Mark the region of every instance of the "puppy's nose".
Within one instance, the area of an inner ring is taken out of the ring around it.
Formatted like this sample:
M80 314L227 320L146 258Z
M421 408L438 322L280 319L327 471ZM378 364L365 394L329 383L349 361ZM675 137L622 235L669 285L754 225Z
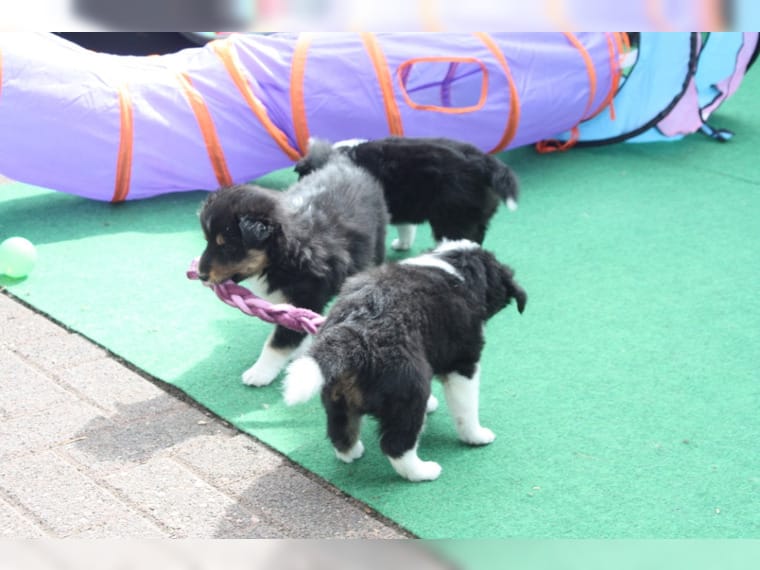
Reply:
M200 280L203 282L207 282L209 278L209 274L207 273L200 273L199 271L198 276L199 280Z

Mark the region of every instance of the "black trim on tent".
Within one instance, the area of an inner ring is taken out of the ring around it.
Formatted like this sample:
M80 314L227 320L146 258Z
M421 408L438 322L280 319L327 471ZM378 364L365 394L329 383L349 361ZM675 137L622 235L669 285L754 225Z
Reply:
M757 59L760 54L760 38L759 38L754 51L748 63L747 67L747 71L751 68Z
M600 139L592 141L580 141L576 143L575 147L593 147L622 142L634 137L646 131L655 126L668 115L684 96L686 94L689 85L696 73L699 53L697 32L690 33L690 55L688 68L681 92L659 113L644 125L626 133L606 139Z

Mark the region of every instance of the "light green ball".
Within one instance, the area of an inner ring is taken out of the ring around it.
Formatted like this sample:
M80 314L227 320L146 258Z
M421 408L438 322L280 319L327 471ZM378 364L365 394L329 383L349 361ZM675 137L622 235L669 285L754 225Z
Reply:
M12 278L22 278L28 275L33 269L37 260L37 252L35 246L28 240L22 237L11 237L0 243L0 273L8 276Z

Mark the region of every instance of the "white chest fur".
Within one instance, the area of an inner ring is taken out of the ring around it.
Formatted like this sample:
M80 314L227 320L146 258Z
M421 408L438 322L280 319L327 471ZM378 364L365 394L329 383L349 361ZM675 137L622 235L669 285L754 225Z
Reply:
M265 277L258 276L247 279L246 282L247 285L253 294L273 304L290 303L281 290L275 290L270 293L268 292L269 286L268 282Z

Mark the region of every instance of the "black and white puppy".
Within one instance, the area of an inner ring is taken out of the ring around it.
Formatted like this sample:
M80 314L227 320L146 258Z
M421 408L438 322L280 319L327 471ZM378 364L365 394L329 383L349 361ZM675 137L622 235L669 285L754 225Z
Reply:
M210 195L200 210L200 221L208 244L199 261L199 278L210 283L220 283L229 279L239 282L246 279L254 293L275 303L286 303L320 312L338 291L347 277L366 268L380 264L384 259L387 212L380 184L364 170L357 167L345 157L304 178L283 193L246 184L222 189ZM249 385L262 386L272 383L307 336L277 325L254 365L243 374L243 382Z
M450 239L467 239L482 244L490 220L502 201L515 210L518 194L518 183L512 171L500 160L481 151L473 145L445 138L418 138L391 137L370 141L352 140L332 144L323 140L312 139L306 156L296 164L295 171L302 177L328 164L333 157L343 154L373 175L382 184L392 223L397 226L398 236L391 246L397 250L409 250L413 244L416 233L416 225L426 221L430 223L435 240Z
M435 376L442 380L447 403L460 439L469 445L486 445L494 440L494 432L480 425L478 412L480 365L485 322L514 299L520 312L524 310L527 299L526 293L513 278L513 271L474 242L461 240L443 243L430 253L366 271L347 281L308 352L290 365L284 383L284 398L287 405L305 402L319 392L327 415L327 432L339 459L350 462L360 457L365 449L359 438L361 417L368 414L379 419L381 449L401 476L413 481L434 480L440 475L441 467L435 462L421 460L417 454L418 439L427 413L438 406L431 392L431 380Z

